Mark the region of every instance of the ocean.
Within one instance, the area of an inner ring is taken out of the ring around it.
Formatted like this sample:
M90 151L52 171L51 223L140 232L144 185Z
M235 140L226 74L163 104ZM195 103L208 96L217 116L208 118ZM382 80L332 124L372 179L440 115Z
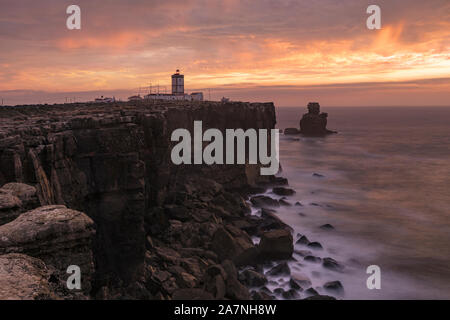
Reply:
M346 267L342 272L327 270L319 263L308 262L303 259L305 246L295 245L295 260L289 263L292 270L310 278L313 288L323 294L328 294L322 285L329 281L340 280L345 292L338 297L345 299L450 299L450 107L322 107L322 112L328 112L328 128L340 132L323 138L311 138L280 135L280 157L282 168L281 176L288 178L290 187L297 192L286 199L292 203L299 201L303 206L283 207L277 210L278 217L295 229L295 234L306 235L310 241L319 241L324 250L310 250L312 255L322 258L331 257ZM300 118L307 108L287 108L277 107L277 128L298 127ZM366 267L377 264L381 270L381 289L368 290ZM273 279L273 287L282 286L286 281L282 279ZM319 227L324 224L330 224L335 228L324 230Z

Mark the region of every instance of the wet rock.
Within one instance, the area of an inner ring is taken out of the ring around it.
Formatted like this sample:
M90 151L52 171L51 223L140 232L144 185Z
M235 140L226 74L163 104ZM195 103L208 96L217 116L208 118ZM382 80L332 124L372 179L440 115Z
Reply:
M45 264L42 260L22 254L7 254L0 256L0 300L29 300L52 299L56 297L52 294L51 286L48 281L49 277L49 272Z
M263 232L260 232L261 235L264 231L283 229L285 229L291 231L292 231L292 228L286 224L275 214L273 210L262 208L261 211L261 217L263 218L259 223L258 229Z
M323 224L325 225L321 225L320 228L320 229L327 230L334 230L334 227L330 224Z
M320 250L323 249L322 245L318 242L311 242L307 244L308 247L316 250Z
M302 202L297 201L295 204L295 206L304 206L300 203Z
M305 294L308 295L319 295L319 293L313 288L307 288L309 289L305 290Z
M247 286L252 287L259 287L263 286L267 283L267 279L264 275L252 270L247 269L240 273L239 278L240 281Z
M287 128L284 130L284 134L287 135L295 135L300 133L300 130L296 128Z
M291 258L293 251L293 239L291 233L287 230L284 229L280 230L274 230L266 232L262 235L261 240L258 247L259 249L259 260L276 260L287 259Z
M288 290L283 292L282 295L283 298L289 300L295 299L299 298L300 294L294 289L290 289Z
M306 256L304 258L305 262L306 261L314 263L319 263L323 260L319 257L317 257L310 255Z
M261 196L256 196L251 198L250 200L252 204L256 207L260 208L273 207L279 207L280 205L278 201L267 196L259 195Z
M277 265L271 269L267 272L267 275L273 276L277 276L290 275L291 271L287 263L285 262L284 262Z
M284 199L280 199L279 202L280 205L285 206L292 206L292 204Z
M190 288L192 289L181 289L177 290L173 293L172 298L174 300L213 300L214 298L212 294L202 289L194 288Z
M289 285L292 289L299 290L303 290L303 289L297 282L292 279L289 280Z
M325 283L323 287L328 291L339 293L341 293L345 290L344 289L340 281L333 281Z
M293 189L282 187L274 187L272 190L273 193L277 195L284 196L290 196L296 193L295 192Z
M312 255L312 252L308 250L295 250L294 252L299 255L303 257L309 256Z
M306 236L301 236L296 242L296 244L307 245L310 243L310 242Z
M274 289L273 293L278 294L276 295L281 295L285 292L283 288L278 288Z
M297 272L292 272L291 277L291 281L295 283L303 288L306 287L311 286L311 280L305 275L301 273Z
M335 271L342 271L344 268L344 266L339 263L335 260L329 257L327 257L323 259L322 267Z
M324 177L324 175L316 173L313 173L314 178L315 177L322 178Z

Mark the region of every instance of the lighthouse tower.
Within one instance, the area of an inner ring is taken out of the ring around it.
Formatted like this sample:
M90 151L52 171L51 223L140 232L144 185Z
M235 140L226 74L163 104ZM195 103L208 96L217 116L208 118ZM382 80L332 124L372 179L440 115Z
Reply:
M179 70L176 70L176 73L172 75L172 95L184 95L184 75L181 75Z

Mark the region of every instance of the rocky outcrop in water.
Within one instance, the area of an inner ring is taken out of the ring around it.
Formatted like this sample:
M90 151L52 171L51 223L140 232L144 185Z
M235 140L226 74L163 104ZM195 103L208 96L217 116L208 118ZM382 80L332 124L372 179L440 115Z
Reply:
M327 120L328 114L324 112L320 112L320 107L319 103L315 102L310 102L307 107L308 109L308 113L304 114L300 122L300 133L307 136L323 136L328 134L337 133L327 129Z

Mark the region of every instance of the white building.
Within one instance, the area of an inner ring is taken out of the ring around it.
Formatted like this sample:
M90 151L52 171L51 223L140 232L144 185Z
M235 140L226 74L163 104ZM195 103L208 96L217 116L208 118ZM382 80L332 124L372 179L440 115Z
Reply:
M172 75L172 94L156 93L151 93L145 96L144 99L157 100L165 100L174 101L178 100L191 101L203 101L203 92L195 92L191 94L184 93L184 75L180 74L180 70L176 70L176 73Z
M105 97L101 96L100 98L96 98L94 102L97 103L112 103L116 101L115 98L116 97L109 98L111 97Z

